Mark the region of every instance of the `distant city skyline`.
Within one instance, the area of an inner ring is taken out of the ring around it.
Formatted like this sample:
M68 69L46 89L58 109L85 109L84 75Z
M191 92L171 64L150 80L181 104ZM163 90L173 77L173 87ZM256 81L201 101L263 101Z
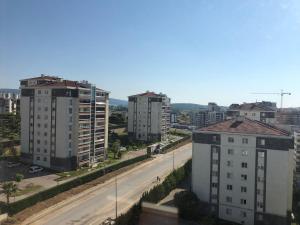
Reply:
M135 0L121 1L101 1L89 0L84 2L75 0L71 2L64 0L39 1L35 0L20 1L0 0L0 88L18 88L20 79L46 74L58 76L72 80L86 80L111 92L110 97L126 100L128 96L147 91L164 92L171 98L172 102L204 104L211 102L226 106L235 103L262 101L274 101L280 107L280 95L253 95L252 92L278 92L282 89L293 94L284 98L284 107L300 107L300 2L296 0L253 0L241 1L193 0L187 1L167 0L139 1Z

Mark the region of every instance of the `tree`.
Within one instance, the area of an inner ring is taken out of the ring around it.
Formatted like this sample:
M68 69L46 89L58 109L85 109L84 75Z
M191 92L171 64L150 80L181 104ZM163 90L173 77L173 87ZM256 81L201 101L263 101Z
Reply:
M7 204L11 203L9 201L9 199L10 197L17 192L17 185L13 182L6 182L2 184L2 187L3 191L6 196L7 200Z
M116 154L120 151L120 142L121 141L117 140L112 144L111 151L113 152L114 156L114 158L116 158Z
M17 173L15 176L15 180L18 184L19 183L23 180L24 176L23 174Z

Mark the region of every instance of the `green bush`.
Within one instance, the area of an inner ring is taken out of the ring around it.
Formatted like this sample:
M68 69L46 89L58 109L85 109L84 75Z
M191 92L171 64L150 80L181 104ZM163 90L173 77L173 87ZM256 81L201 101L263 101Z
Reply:
M180 217L184 219L191 220L196 220L200 219L201 215L199 214L200 210L200 202L196 195L192 192L186 191L181 191L183 192L176 193L174 197L174 200L175 204L178 208Z
M141 212L141 203L144 202L148 202L157 203L164 198L184 180L191 172L191 166L192 160L189 160L184 166L174 171L166 177L166 179L160 184L154 187L149 191L144 192L141 198L138 203L137 203L126 213L119 216L116 221L116 225L129 225L127 224L133 225L138 224L139 218L139 216Z
M117 163L105 168L105 171L101 169L79 177L67 182L51 188L40 192L19 201L12 203L8 205L0 205L2 211L7 212L11 215L15 214L25 209L34 205L39 202L43 201L55 196L60 193L64 192L81 185L87 183L108 173L138 162L145 160L147 157L147 155L143 155L138 157Z

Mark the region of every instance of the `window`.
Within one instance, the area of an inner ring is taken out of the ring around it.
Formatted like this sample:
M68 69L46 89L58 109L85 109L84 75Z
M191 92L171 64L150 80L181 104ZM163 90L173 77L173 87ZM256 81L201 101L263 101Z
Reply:
M72 122L72 115L69 119L69 122Z
M69 148L73 147L72 146L71 142L69 142Z
M40 140L38 138L37 143L38 144L40 144Z
M256 192L257 195L261 195L261 190L259 189L257 189Z
M246 218L247 216L247 212L243 211L241 211L241 217Z
M218 172L214 171L212 171L212 176L218 176Z
M247 175L243 174L241 175L241 179L245 181L246 179L247 181Z
M39 129L41 125L40 124L39 122L37 125L37 126Z
M248 151L246 150L242 150L242 156L247 156L248 155Z
M44 143L46 146L48 144L47 140L45 140Z
M48 124L44 124L44 128L47 128L48 126Z
M229 191L233 190L233 186L231 185L227 185L227 190L231 190Z
M47 161L47 157L44 157L43 161L44 160L45 163Z
M72 135L70 133L69 135L69 139L72 139Z
M263 152L258 152L258 157L263 158L265 157L265 153Z
M228 154L229 155L233 155L234 154L234 150L233 149L229 149L227 150Z
M38 94L41 94L41 90L38 90Z
M243 144L248 144L248 138L243 138L242 141Z
M69 125L69 131L72 131L72 127L73 126Z
M243 186L241 188L241 192L244 193L248 192L247 191L247 187Z
M226 214L228 215L232 215L232 209L228 208L226 208Z
M257 206L259 209L263 209L263 203L261 202L257 202Z
M227 161L227 165L228 167L232 167L233 166L233 162L231 161Z
M212 161L213 164L218 164L218 160L214 159Z
M233 178L233 174L231 173L227 173L227 177L228 179L232 179Z
M217 136L213 136L213 142L217 142Z
M213 154L214 153L218 153L217 148L216 147L212 147Z
M47 132L44 132L44 136L46 137L48 135Z
M247 204L247 200L245 199L241 199L240 202L241 205L246 205Z
M260 164L259 166L258 164L258 169L263 170L264 170L264 166Z
M252 116L256 116L256 113L252 113Z
M40 119L40 115L38 113L37 118L38 119Z
M258 176L257 179L258 182L264 182L264 178Z
M247 168L247 163L246 162L242 162L241 165L242 168Z
M232 197L227 196L226 198L226 202L231 203L232 203Z
M265 145L265 139L261 139L260 141L260 145Z
M219 187L218 186L218 184L216 183L212 183L212 187L215 188Z
M234 138L232 137L228 137L228 141L229 143L233 143L234 142Z
M47 153L47 149L44 149L44 153Z
M72 99L70 99L69 103L71 106L73 102Z
M72 108L69 108L69 112L71 115L72 111Z
M39 155L38 157L37 155L36 160L39 161L40 159Z
M45 115L44 118L46 121L48 119L48 115Z
M212 195L211 198L214 199L218 199L218 196L216 195Z

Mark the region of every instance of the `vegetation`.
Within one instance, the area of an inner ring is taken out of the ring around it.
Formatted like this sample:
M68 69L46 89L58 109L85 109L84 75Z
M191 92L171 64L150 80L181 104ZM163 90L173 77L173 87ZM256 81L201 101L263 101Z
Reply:
M81 185L89 182L100 177L101 177L107 173L111 172L130 165L147 159L147 154L142 156L138 157L117 163L109 166L104 169L100 169L79 177L43 191L37 193L33 195L19 201L10 204L5 206L0 204L3 212L7 212L11 215L15 214L37 203L48 199L55 196L60 193L64 192ZM9 193L14 193L10 191Z
M120 151L120 142L121 141L117 140L112 144L112 146L109 150L114 154L114 158L116 158L116 156Z
M174 171L169 175L166 178L163 183L160 184L151 189L151 190L144 193L143 194L139 202L134 205L127 213L123 214L119 217L118 217L116 221L116 225L126 225L130 224L133 225L138 224L139 218L139 216L141 212L141 203L145 201L146 202L158 203L158 202L164 198L174 189L187 177L190 175L191 169L191 160L189 160L184 166Z
M23 189L17 189L17 191L11 196L14 197L25 195L30 193L35 192L41 189L43 187L39 185L35 185L31 183L29 184Z
M19 183L23 180L24 176L23 174L17 173L15 176L15 180L18 184Z
M0 131L0 139L17 140L21 139L20 138L20 115L8 114L2 114L1 116Z
M6 182L2 184L3 193L6 195L7 203L7 205L10 204L10 197L17 192L17 185L13 182Z

